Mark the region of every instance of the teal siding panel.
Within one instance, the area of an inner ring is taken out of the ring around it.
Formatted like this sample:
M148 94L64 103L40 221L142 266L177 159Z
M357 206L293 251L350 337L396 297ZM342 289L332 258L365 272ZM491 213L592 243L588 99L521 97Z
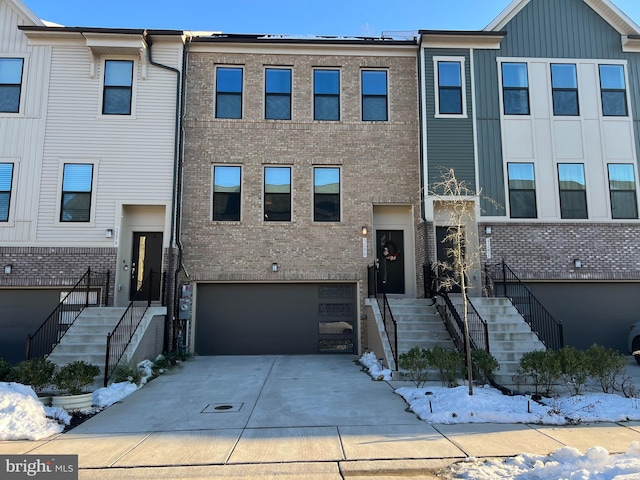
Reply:
M425 119L427 138L426 152L427 162L428 181L429 186L442 180L442 173L450 168L454 169L457 179L466 183L467 187L475 192L476 186L474 148L473 115L471 96L470 50L466 49L425 49L424 57L425 67L426 108ZM435 118L435 90L436 74L433 62L433 57L442 56L465 57L465 73L467 118Z
M506 215L505 189L499 120L500 110L497 57L604 59L627 60L631 102L630 109L633 116L636 135L636 150L640 154L640 55L622 52L620 34L581 0L532 0L502 29L508 33L501 43L501 50L474 50L476 101L476 119L478 142L479 185L483 196L492 201L482 200L482 215Z

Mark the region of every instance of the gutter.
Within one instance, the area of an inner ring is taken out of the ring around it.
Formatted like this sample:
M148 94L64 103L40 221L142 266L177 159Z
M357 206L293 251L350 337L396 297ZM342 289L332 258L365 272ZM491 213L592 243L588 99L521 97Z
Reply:
M181 71L173 67L158 63L153 61L152 54L152 48L153 42L149 31L145 30L142 34L147 47L147 59L151 65L170 71L176 74L176 107L174 151L174 159L171 220L169 258L168 265L170 270L174 262L173 246L176 241L176 216L178 208L178 181L181 173L182 133L181 123L182 115L182 97L183 75ZM171 312L171 323L174 324L176 320L176 300L177 286L174 280L173 289L173 296L172 300L173 304L168 312ZM164 351L168 352L173 345L168 345L169 319L165 319L165 330ZM180 262L181 266L182 252L181 246L178 241L179 254ZM180 269L180 265L174 274L176 279ZM183 55L183 66L185 60Z

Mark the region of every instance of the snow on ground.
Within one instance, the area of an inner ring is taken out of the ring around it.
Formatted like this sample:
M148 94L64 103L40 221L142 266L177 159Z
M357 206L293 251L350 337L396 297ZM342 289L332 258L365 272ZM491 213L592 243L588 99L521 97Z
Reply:
M471 458L452 467L452 473L458 478L481 480L513 479L524 480L557 480L561 479L574 480L631 480L640 478L640 442L632 442L625 454L613 455L601 447L594 447L587 450L584 454L572 447L564 447L547 456L521 454L514 457L502 460L476 460Z
M391 371L390 369L385 369L376 357L374 352L367 352L359 359L360 363L366 368L368 372L374 379L388 381L392 380Z
M31 387L17 383L9 382L0 382L0 440L39 440L62 432L65 426L71 422L71 416L63 408L46 407L42 404ZM134 383L126 382L114 383L107 387L98 389L93 393L92 402L94 407L90 410L95 413L119 401L145 384L153 374L151 367L153 363L146 359L137 365L142 372L142 379L139 386Z
M70 418L62 409L49 407L47 412L31 387L16 383L0 382L0 440L38 440L62 432L65 424L69 422ZM57 422L54 418L60 418L62 423ZM55 417L50 419L48 415Z
M431 424L482 423L521 423L562 425L589 422L614 422L640 420L640 398L625 398L617 394L587 393L577 396L561 396L542 400L542 404L532 400L529 396L508 396L491 387L474 386L472 397L467 386L449 388L437 386L428 386L423 388L403 387L394 390L409 404L409 408L421 419ZM612 455L602 447L594 447L583 453L574 448L564 447L547 456L534 455L523 453L513 458L482 460L471 458L452 467L451 472L456 478L479 480L514 479L523 480L640 480L640 442L632 442L624 455ZM378 379L378 371L383 369L372 352L361 356L360 362L374 379Z

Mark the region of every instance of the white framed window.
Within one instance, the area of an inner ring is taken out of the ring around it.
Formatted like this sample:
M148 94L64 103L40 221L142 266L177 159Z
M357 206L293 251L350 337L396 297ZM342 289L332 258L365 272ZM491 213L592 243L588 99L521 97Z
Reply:
M609 189L611 206L612 219L638 219L636 184L634 168L633 164L608 164Z
M525 62L503 62L501 65L502 91L503 109L504 115L530 115L530 110L528 64Z
M433 57L434 69L435 117L442 117L467 118L466 86L465 77L465 57L445 57L438 56Z
M602 114L607 117L628 117L628 112L626 78L624 65L618 64L599 64L600 89Z
M558 172L561 218L566 219L588 219L588 214L587 203L586 184L584 164L580 163L559 163L557 166Z
M0 57L0 113L20 113L25 60L20 57Z
M65 163L63 166L60 211L59 221L64 223L69 222L90 222L91 218L93 198L94 164L90 163Z
M14 177L14 163L8 163L0 162L0 222L8 222L11 203L13 179Z

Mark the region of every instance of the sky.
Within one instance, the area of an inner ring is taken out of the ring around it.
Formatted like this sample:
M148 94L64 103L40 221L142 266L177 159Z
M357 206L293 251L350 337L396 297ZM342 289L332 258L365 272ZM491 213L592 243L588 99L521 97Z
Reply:
M465 30L480 30L489 24L512 0L397 0L393 2L378 0L185 0L180 2L175 0L111 0L107 1L85 0L22 0L39 18L69 27L79 26L88 27L168 29L200 31L220 31L225 33L346 36L379 36L384 33L411 31L423 29ZM612 0L616 5L640 25L640 0Z

